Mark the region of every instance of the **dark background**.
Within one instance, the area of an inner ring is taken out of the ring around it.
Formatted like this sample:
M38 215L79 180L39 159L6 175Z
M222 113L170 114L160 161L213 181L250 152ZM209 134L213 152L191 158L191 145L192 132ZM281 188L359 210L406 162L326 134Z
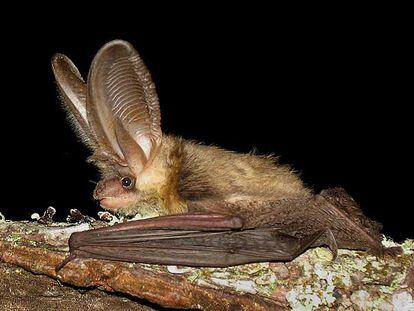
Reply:
M293 15L282 21L283 12L249 12L215 11L202 17L197 10L179 17L170 13L168 20L152 11L145 14L154 17L149 22L140 20L140 14L128 25L104 19L82 20L77 15L26 19L2 26L3 32L1 53L2 71L2 132L4 161L1 212L9 219L28 219L33 212L41 212L50 205L56 207L59 219L64 219L70 208L76 208L95 216L99 206L92 200L93 182L98 180L95 169L84 161L88 153L72 132L59 103L50 67L50 59L54 52L65 53L75 62L85 77L95 52L107 41L118 38L130 41L140 53L153 75L160 96L163 131L243 152L256 148L262 154L274 153L281 156L281 162L290 164L300 172L305 182L317 191L331 186L342 186L359 202L368 216L384 224L384 233L398 240L414 236L412 225L412 142L412 113L408 111L412 102L412 36L399 18L391 20L386 16L332 16L328 19L312 16L304 18Z

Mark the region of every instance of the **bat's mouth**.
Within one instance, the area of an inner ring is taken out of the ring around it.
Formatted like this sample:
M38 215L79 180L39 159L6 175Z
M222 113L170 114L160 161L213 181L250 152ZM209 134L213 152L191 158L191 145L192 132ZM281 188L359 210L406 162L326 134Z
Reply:
M118 209L127 206L130 202L131 204L131 198L110 197L109 197L105 197L99 200L99 202L100 206L105 209Z

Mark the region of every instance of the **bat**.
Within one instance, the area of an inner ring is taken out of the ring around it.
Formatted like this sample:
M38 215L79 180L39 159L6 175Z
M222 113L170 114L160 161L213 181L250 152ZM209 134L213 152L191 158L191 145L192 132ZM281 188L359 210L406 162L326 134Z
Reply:
M126 261L166 264L183 264L191 266L226 266L252 262L278 260L282 261L291 260L310 247L326 245L336 252L337 247L377 251L382 250L379 224L364 216L360 208L343 189L331 189L316 195L308 189L290 167L279 163L275 157L252 154L242 154L164 134L161 129L161 115L156 88L143 61L130 43L116 39L103 46L93 60L86 82L72 61L63 54L56 54L52 59L52 68L61 98L75 131L92 152L88 160L98 167L102 178L95 188L93 196L103 208L117 214L131 216L138 214L159 216L148 219L72 234L69 243L71 255L59 268L75 257L86 257Z

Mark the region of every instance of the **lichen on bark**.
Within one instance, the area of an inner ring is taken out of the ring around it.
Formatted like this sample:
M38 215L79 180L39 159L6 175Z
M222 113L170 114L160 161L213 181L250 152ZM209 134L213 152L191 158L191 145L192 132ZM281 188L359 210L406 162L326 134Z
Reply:
M46 225L33 222L10 222L0 217L0 260L34 273L46 275L59 281L63 284L69 284L81 288L98 288L107 292L116 292L147 300L166 307L181 308L197 308L207 310L230 310L235 309L276 310L281 309L312 310L328 308L343 310L351 308L358 310L410 310L414 305L413 299L414 265L414 242L410 239L401 244L404 252L398 255L375 256L365 252L340 250L337 258L333 261L331 252L325 248L311 249L289 263L262 263L223 268L196 268L125 263L90 259L77 259L70 263L57 275L53 268L67 255L67 240L72 232L90 229L91 224L78 224L54 223ZM387 239L382 242L388 246L398 245ZM93 226L103 225L97 222Z

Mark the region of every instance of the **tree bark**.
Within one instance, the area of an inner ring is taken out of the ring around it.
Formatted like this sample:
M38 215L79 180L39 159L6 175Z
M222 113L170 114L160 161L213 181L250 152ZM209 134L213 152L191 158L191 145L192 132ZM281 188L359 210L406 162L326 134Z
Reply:
M43 310L57 302L61 310L74 310L74 306L81 301L99 310L100 303L106 302L105 309L150 310L150 307L141 306L140 302L147 301L163 307L211 310L283 310L287 309L308 310L327 308L334 310L364 310L368 309L389 310L409 310L414 307L413 297L414 267L413 242L408 240L403 244L404 252L400 255L377 257L365 252L340 250L337 258L333 261L330 251L324 248L311 249L290 263L264 263L225 268L194 268L137 264L89 259L77 259L67 265L57 274L54 269L67 255L67 240L72 232L91 228L88 224L73 225L63 224L42 225L35 222L4 222L0 222L0 260L7 264L0 266L0 273L3 284L0 288L0 297L10 309L19 310L14 304L18 299L25 306L30 305L30 310ZM47 294L46 284L59 289L60 298ZM95 289L81 293L75 289ZM64 286L59 286L53 279L58 280ZM8 291L4 283L14 290ZM113 294L124 295L121 299Z

